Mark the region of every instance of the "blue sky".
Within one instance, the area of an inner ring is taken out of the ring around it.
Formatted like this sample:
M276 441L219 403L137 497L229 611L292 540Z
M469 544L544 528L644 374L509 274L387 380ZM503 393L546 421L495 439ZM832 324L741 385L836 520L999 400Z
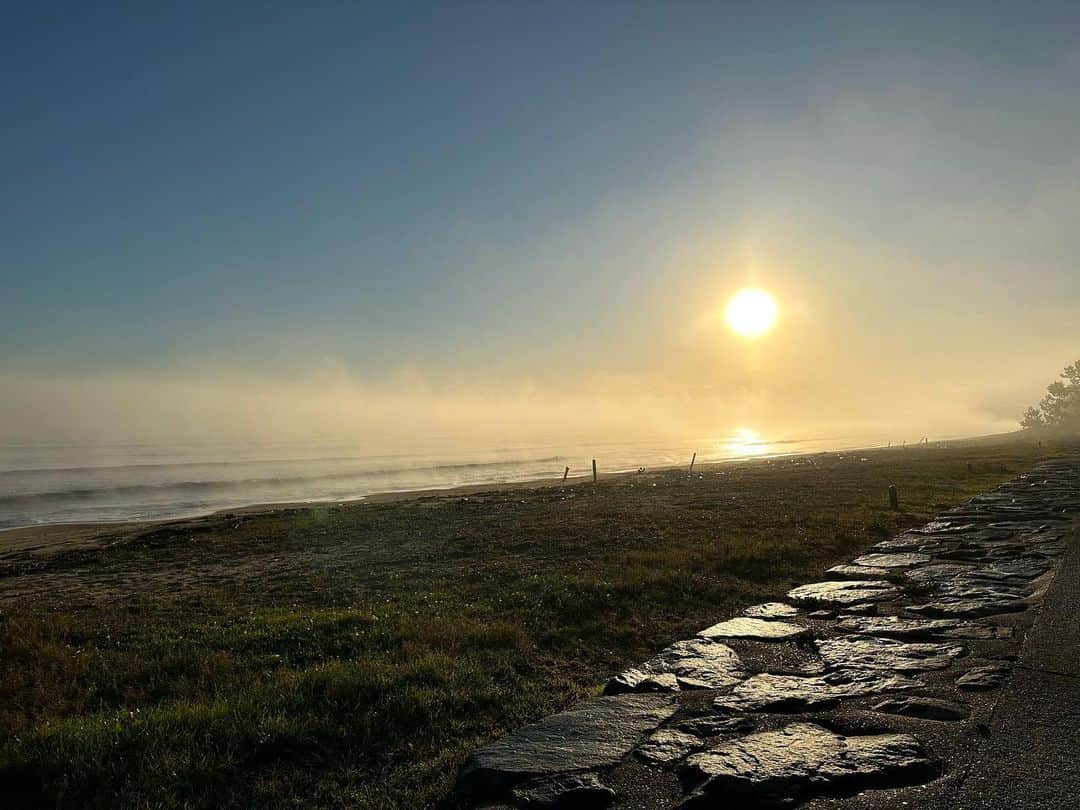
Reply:
M9 380L205 379L215 374L246 375L272 385L327 366L368 389L419 376L424 388L534 386L549 392L573 379L593 391L614 375L636 390L741 390L757 401L805 396L811 411L829 412L836 397L882 385L882 367L900 368L908 384L966 366L955 407L977 412L972 390L992 389L990 410L1006 413L1076 353L1080 241L1074 221L1080 186L1080 15L1068 5L980 4L407 4L196 4L26 4L3 11L0 85L6 104L0 151L0 371ZM776 289L787 318L768 348L746 349L694 327L732 291L750 280ZM34 394L21 394L19 407L34 411Z

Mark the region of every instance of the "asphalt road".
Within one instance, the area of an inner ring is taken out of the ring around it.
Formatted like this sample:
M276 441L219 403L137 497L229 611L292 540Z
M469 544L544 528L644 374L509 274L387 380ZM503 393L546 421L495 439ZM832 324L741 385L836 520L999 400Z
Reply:
M1048 591L1042 610L1026 639L1019 662L994 711L987 736L974 760L967 764L966 772L941 799L940 807L961 810L1015 810L1019 808L1045 810L1080 810L1080 531L1073 533L1066 556Z

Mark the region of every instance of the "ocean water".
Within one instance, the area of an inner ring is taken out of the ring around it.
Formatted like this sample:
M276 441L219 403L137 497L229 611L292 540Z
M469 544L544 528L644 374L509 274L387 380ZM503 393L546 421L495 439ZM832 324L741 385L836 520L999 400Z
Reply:
M567 465L572 479L591 476L591 458L597 458L600 473L687 464L696 449L699 463L756 456L838 448L837 441L817 440L767 441L748 430L717 438L687 441L683 446L661 446L646 441L585 446L528 445L480 448L467 452L440 447L437 441L428 442L426 453L369 454L356 444L331 442L227 445L215 444L173 444L33 443L0 445L0 529L58 523L128 521L187 517L252 505L289 502L329 502L354 499L378 493L479 484L529 481L561 476Z

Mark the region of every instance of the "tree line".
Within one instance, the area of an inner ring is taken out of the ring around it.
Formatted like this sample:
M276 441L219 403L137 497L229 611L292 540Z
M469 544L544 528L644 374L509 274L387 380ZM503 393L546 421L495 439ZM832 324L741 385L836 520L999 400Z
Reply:
M1080 429L1080 360L1065 368L1060 375L1061 379L1050 384L1047 388L1047 393L1037 405L1027 409L1021 419L1021 425L1026 428L1048 427L1066 429Z

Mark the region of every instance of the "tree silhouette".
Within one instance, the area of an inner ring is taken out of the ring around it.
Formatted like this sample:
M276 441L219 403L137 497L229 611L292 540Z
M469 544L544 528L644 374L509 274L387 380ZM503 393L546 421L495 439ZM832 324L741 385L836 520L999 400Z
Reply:
M1047 393L1037 406L1028 408L1021 419L1021 425L1026 428L1044 427L1071 428L1080 429L1080 360L1062 370L1060 381L1053 382L1047 388Z

